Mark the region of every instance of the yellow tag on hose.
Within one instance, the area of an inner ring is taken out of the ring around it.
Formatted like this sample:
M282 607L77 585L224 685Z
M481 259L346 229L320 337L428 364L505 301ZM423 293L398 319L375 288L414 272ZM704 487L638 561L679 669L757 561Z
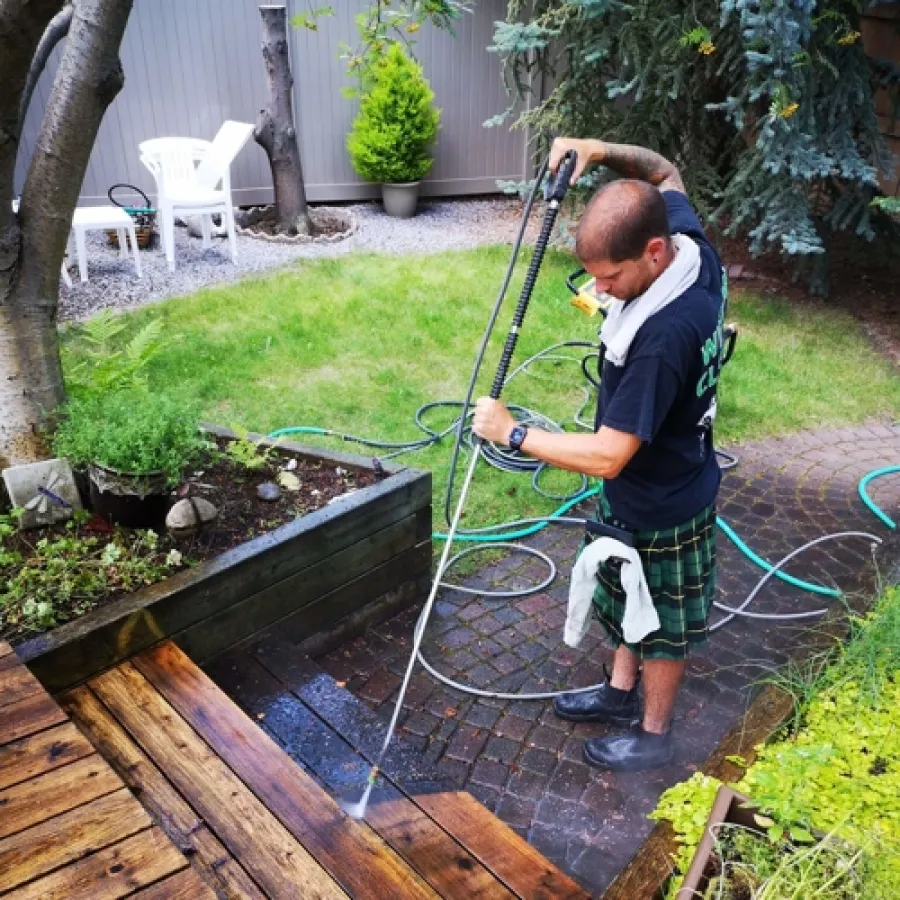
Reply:
M592 295L582 290L570 300L572 306L580 310L590 317L595 316L601 308L599 301Z

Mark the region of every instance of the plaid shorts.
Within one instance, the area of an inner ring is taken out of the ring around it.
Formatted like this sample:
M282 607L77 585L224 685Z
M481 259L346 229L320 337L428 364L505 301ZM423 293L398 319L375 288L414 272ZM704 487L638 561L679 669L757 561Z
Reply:
M708 621L715 594L716 537L716 511L714 503L683 524L670 529L634 532L635 547L641 559L650 593L661 623L661 627L634 645L624 642L621 628L625 606L625 594L620 581L617 564L613 561L599 564L597 574L598 583L593 598L595 613L615 648L623 644L640 658L680 660L687 658L690 647L704 644L709 638ZM610 522L611 513L605 496L601 493L598 505L598 519Z

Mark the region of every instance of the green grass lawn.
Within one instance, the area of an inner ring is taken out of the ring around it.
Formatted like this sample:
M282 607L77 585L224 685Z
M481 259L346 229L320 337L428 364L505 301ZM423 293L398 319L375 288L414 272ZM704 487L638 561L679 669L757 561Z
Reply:
M130 313L126 337L148 320L162 318L168 345L149 367L154 389L187 388L202 401L205 420L261 432L294 425L313 425L393 441L419 437L412 418L418 406L440 399L462 399L474 357L508 259L508 247L490 248L413 257L366 255L304 262L278 274L204 291ZM900 408L900 378L873 353L853 320L839 313L794 308L783 301L739 294L732 298L729 318L741 323L738 351L721 378L719 444L830 423L852 422ZM575 267L571 257L558 253L546 257L513 364L553 343L569 339L593 340L598 324L570 306L564 276ZM574 428L573 417L585 398L578 361L585 350L561 350L577 361L541 361L512 382L503 399L522 403ZM471 527L525 515L544 514L558 505L534 495L528 477L483 468L478 472L463 524ZM449 436L436 446L400 459L434 472L436 525L439 521L452 442ZM487 393L525 269L524 259L486 360L482 393ZM79 357L77 329L67 329L63 336L64 366L70 367ZM575 476L553 472L546 482L552 493L564 493L578 486ZM426 421L436 429L448 424L454 413L436 410ZM351 450L356 447L331 439L303 438L303 442Z

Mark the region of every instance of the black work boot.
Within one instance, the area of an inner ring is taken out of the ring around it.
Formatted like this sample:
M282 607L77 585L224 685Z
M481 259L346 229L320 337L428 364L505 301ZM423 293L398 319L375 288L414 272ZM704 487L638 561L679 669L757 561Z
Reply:
M583 749L583 756L586 762L595 767L617 771L640 771L661 767L671 762L674 754L674 748L671 729L662 735L645 731L640 724L627 734L586 740Z
M609 673L604 665L605 683L593 691L578 693L565 693L553 699L554 713L564 719L577 722L602 722L621 725L631 725L641 720L641 711L637 684L630 690L621 690L611 686Z

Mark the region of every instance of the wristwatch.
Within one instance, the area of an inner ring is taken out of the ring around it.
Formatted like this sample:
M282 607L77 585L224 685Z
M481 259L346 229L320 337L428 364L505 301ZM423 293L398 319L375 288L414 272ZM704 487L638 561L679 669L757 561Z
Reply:
M513 451L521 451L521 446L528 432L527 426L523 425L516 425L511 431L508 440L508 445Z

